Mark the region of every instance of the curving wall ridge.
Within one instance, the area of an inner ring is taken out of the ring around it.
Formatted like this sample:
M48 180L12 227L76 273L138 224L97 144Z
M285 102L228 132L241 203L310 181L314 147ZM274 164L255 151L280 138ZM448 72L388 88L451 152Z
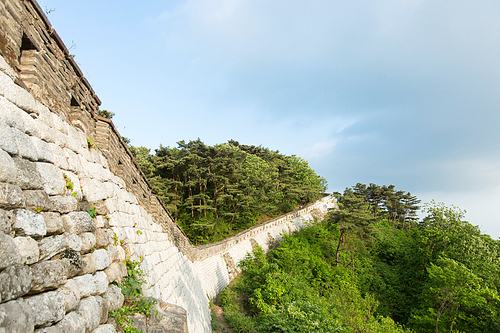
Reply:
M207 295L213 298L238 273L237 264L257 244L266 249L271 242L280 239L280 234L301 228L315 217L322 218L330 208L337 207L333 197L326 197L315 203L251 228L219 243L195 247L175 223L159 199L152 194L151 187L112 122L96 115L100 101L35 0L1 0L0 5L0 183L0 332L114 332L113 326L107 323L108 311L120 307L123 301L118 288L111 283L120 280L127 273L122 261L127 256L134 260L142 260L142 267L147 276L145 294L163 301L159 309L166 317L157 325L182 327L186 325L189 332L211 332ZM174 304L186 310L187 314L176 316L162 310L173 307L165 303ZM92 205L97 215L93 220L87 212Z

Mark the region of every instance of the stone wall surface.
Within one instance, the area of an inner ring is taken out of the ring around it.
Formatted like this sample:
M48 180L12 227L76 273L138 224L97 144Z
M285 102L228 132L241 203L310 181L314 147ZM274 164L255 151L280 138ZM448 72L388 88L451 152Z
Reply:
M332 197L326 197L315 203L251 228L219 243L195 247L175 223L159 199L153 194L150 186L112 122L96 115L100 101L38 5L35 0L1 0L0 5L0 184L0 332L115 332L114 326L108 323L108 312L123 305L120 289L113 282L119 282L127 273L123 259L139 260L146 275L145 295L160 300L157 309L164 317L135 318L133 322L146 323L145 330L157 332L211 332L208 297L213 297L238 274L237 264L257 243L265 249L285 233L301 228L316 217L320 218L337 205ZM92 207L97 211L94 219L87 211Z

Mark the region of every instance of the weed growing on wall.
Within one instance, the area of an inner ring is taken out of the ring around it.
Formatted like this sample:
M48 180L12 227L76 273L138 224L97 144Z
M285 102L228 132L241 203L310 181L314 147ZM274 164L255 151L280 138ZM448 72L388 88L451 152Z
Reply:
M126 260L125 262L127 269L128 276L124 277L122 284L117 284L120 286L122 293L125 297L124 305L120 308L110 312L110 317L113 317L125 333L142 332L131 326L133 320L129 317L138 314L142 314L149 316L154 307L156 301L151 299L145 298L142 291L142 286L145 282L144 277L145 275L140 267L140 262L130 260Z
M71 190L73 190L74 186L74 184L66 174L63 174L64 179L66 184L66 189Z
M90 217L94 219L95 217L96 219L97 213L95 207L91 206L91 208L89 208L88 213L90 216Z
M87 138L87 142L89 150L92 148L93 149L97 150L97 146L94 144L92 139L91 138Z

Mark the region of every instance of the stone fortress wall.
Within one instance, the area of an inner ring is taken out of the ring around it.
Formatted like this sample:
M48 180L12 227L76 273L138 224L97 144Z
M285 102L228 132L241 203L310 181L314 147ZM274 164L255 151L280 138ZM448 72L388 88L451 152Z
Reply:
M112 122L97 115L100 101L35 0L1 0L0 5L0 185L0 332L115 332L112 325L106 324L109 311L123 305L120 289L111 282L118 281L127 273L123 261L127 257L140 262L147 277L146 295L162 301L158 309L165 316L162 321L150 317L150 324L182 326L182 310L168 304L182 307L187 312L187 328L191 333L211 331L207 296L214 297L238 273L237 264L257 243L265 249L284 232L288 233L302 227L316 217L320 218L337 205L332 197L326 197L315 203L251 228L219 243L195 247L175 223L159 199L153 194L150 186ZM97 215L94 219L87 212L90 207L95 207Z

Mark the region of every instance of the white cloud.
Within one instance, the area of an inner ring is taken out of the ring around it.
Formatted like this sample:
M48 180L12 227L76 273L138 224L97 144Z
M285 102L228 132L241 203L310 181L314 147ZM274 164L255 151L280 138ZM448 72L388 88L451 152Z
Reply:
M500 218L498 212L498 208L500 200L500 186L498 185L489 189L480 189L468 191L437 191L433 192L417 193L418 198L422 200L422 203L429 202L433 199L437 202L443 202L448 206L454 205L466 211L464 220L468 221L473 225L478 225L483 233L489 234L492 238L496 239L500 238Z
M300 152L299 155L308 160L311 160L320 159L329 154L333 151L337 143L337 140L333 139L335 140L323 141L325 142L319 142L310 147L305 150Z

